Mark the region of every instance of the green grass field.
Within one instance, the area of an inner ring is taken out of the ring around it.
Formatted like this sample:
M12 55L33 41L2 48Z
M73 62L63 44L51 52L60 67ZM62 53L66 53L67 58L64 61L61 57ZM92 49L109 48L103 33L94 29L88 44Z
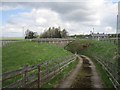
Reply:
M64 48L61 48L58 46L52 44L42 43L42 44L34 42L16 42L14 43L10 43L10 44L3 47L2 50L2 71L5 72L6 72L22 68L23 67L26 65L32 66L33 65L44 62L45 61L57 58L67 56L65 55L69 55L73 54L69 52L68 51L63 49Z

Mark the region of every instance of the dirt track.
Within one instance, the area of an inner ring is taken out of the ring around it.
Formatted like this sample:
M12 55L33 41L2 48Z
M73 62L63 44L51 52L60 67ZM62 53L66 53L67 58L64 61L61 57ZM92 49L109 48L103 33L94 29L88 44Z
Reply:
M72 71L68 77L63 81L61 83L58 87L61 88L70 88L73 82L77 75L77 74L79 71L81 67L82 63L82 58L79 57L79 62L74 70L72 70Z
M89 58L85 56L81 56L80 58L79 56L79 60L80 60L77 66L76 67L64 81L63 80L59 86L59 88L103 88L101 81L98 74L97 74L95 66Z

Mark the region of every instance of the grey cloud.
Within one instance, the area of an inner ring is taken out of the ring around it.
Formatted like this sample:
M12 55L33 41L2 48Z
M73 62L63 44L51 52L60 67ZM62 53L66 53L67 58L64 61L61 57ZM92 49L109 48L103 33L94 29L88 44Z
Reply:
M98 26L94 24L99 18L94 17L96 16L96 14L100 11L97 11L97 8L92 7L92 4L88 2L15 2L9 3L5 2L7 3L3 3L3 6L8 6L14 8L19 8L24 9L26 8L32 10L30 9L36 8L34 9L39 9L43 8L45 9L49 9L59 14L61 20L64 22L73 22L73 24L71 24L75 27L69 30L72 32L80 32L80 30L78 31L77 29L82 25L84 25L87 29L83 28L82 30L85 30L87 33L89 29L87 28L89 27L98 27L99 29L106 26L111 26L115 28L116 22L116 16L114 16L115 14L107 16L108 17L103 17L103 20L101 20L102 24L101 27ZM79 25L75 26L76 22ZM13 23L15 22L11 22L9 23ZM22 21L24 21L23 19Z
M103 26L110 26L114 28L115 29L116 29L117 17L117 15L113 14L109 15L108 15L104 17L101 21Z
M45 8L50 9L58 13L59 15L60 13L60 15L63 20L78 21L80 22L95 19L90 17L90 16L94 14L95 13L96 13L94 10L89 7L88 3L82 2L38 2L40 3L36 2L16 2L12 3L10 2L8 3L3 3L3 6L7 5L11 7L20 7L21 5L21 9L23 7L30 8L34 8L38 9L41 8Z
M91 10L92 11L79 9L77 10L76 10L65 15L65 17L63 17L64 19L76 21L80 22L87 21L94 21L95 20L94 15L93 13L97 13L95 12Z

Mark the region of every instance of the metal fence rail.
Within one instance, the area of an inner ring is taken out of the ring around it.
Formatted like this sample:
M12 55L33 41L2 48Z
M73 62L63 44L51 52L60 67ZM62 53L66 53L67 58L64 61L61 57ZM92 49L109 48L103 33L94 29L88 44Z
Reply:
M4 46L8 45L12 43L18 42L29 41L27 40L0 40L1 45Z
M96 61L97 59L97 62L101 64L103 68L104 69L105 69L108 75L108 76L116 89L120 88L120 81L119 83L120 76L117 74L120 72L120 68L119 70L118 65L111 62L107 60L104 60L99 57L95 55L93 57Z
M120 40L120 38L109 38L107 39L100 39L100 41L107 41L116 45L118 45L118 40Z
M20 42L23 41L21 42L26 41L31 41L41 43L68 43L74 41L76 39L68 38L37 38L35 39L30 39L16 40L0 40L1 46L5 46L11 44L9 43ZM63 44L63 46L64 46L64 45Z

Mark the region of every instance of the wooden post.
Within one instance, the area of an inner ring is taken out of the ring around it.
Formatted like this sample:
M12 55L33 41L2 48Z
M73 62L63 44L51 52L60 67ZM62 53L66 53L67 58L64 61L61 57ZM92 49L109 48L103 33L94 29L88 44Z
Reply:
M23 86L25 87L26 86L27 78L27 70L28 66L27 64L24 68L25 72L24 70L23 79L24 79Z
M54 76L55 74L56 67L53 68L54 72ZM56 65L55 63L54 65Z
M118 79L118 66L116 65L114 66L115 70L115 77L117 81Z
M58 64L59 66L59 73L61 69L60 68L60 63Z
M49 72L48 67L48 63L47 61L46 68L46 76L47 76L46 80L48 80L48 76Z
M113 71L113 67L111 61L110 63L110 67L109 68L111 74Z
M40 88L40 65L38 65L38 88Z

